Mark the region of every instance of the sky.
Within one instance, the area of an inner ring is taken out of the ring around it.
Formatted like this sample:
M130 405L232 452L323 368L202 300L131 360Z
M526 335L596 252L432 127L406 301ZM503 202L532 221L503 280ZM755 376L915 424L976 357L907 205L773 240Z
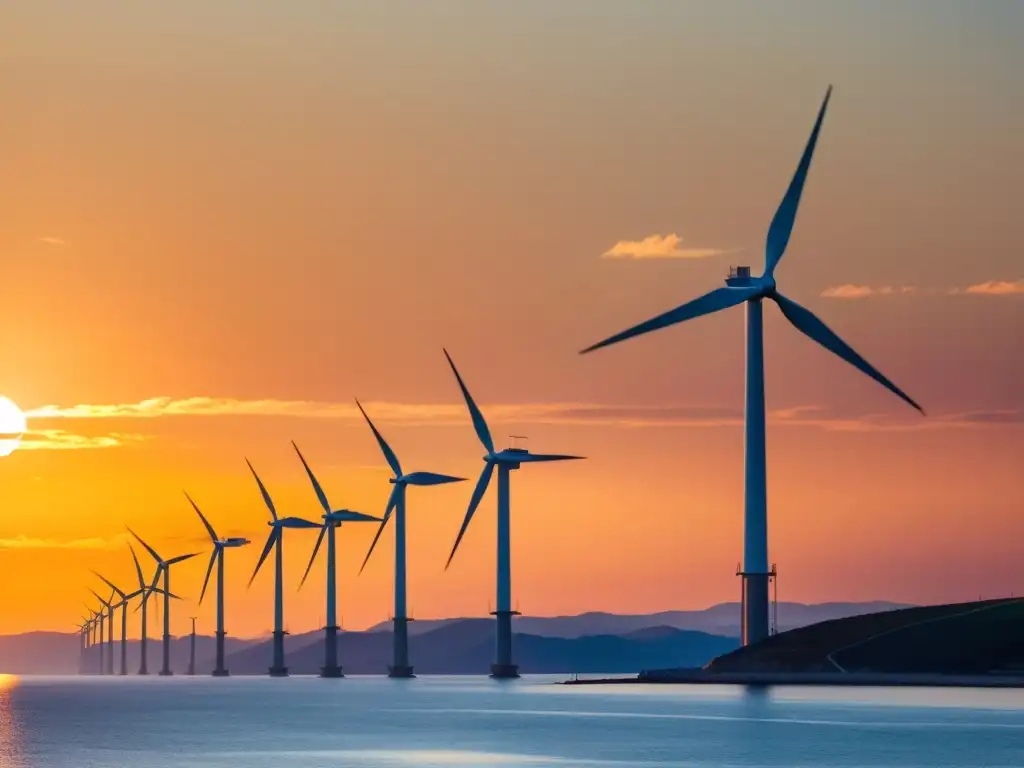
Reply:
M1024 5L1011 0L828 2L515 2L129 2L6 1L0 8L0 354L0 391L28 414L28 430L18 450L0 461L0 632L69 628L81 618L95 569L126 587L134 582L126 524L164 554L203 553L173 570L173 631L213 630L214 600L196 605L210 545L182 491L190 493L222 536L245 535L255 543L227 554L227 631L241 637L271 629L272 569L246 587L269 528L247 457L285 514L316 518L320 508L288 441L300 445L334 505L381 515L389 492L387 465L352 400L358 396L406 467L476 478L483 456L441 348L449 350L501 444L523 434L531 450L586 455L586 461L524 468L513 477L513 603L527 615L691 609L738 599L742 532L743 315L739 308L581 357L577 350L719 285L731 265L763 266L765 235L829 83L835 88L788 251L776 274L781 291L813 311L927 409L925 418L790 327L774 306L765 308L770 550L782 600L954 601L1024 592L1020 458L1024 453L1024 396L1019 342L1024 329L1024 101L1014 75L1024 70ZM494 606L495 496L489 492L449 570L443 569L473 483L409 491L409 605L415 618L486 614ZM339 534L339 612L345 629L364 628L390 617L392 531L358 575L374 526L349 524ZM294 633L319 627L324 617L323 559L297 591L315 536L298 530L285 541L287 627Z

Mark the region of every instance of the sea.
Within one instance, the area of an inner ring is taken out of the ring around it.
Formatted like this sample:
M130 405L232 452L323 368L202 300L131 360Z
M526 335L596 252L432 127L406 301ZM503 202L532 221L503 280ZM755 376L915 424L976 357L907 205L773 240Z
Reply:
M329 681L315 678L83 678L0 677L0 768L210 768L520 766L532 768L578 766L853 768L1021 768L1024 764L1024 692L1012 690L953 689L601 685L561 686L558 678L530 677L503 683L482 677L422 677L411 681L361 676Z

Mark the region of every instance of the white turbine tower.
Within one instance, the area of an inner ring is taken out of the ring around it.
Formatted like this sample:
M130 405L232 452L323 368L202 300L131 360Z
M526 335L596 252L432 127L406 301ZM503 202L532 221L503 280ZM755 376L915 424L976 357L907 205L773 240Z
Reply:
M769 580L767 531L766 469L762 302L767 299L776 303L788 321L803 333L877 382L923 413L919 405L842 340L811 312L777 291L774 272L787 247L805 182L831 93L829 87L797 169L768 230L764 273L759 277L751 275L749 266L738 267L729 274L726 285L584 349L581 354L663 328L742 304L746 306L745 480L745 506L743 582L743 643L748 644L762 640L769 635Z
M186 491L185 496L200 518L210 537L213 544L213 548L203 584L199 603L201 607L214 565L217 564L218 574L216 617L216 654L215 667L212 673L213 677L223 677L228 676L229 672L224 664L224 647L225 633L224 610L224 553L227 548L239 548L249 544L249 540L243 537L233 537L221 540L211 525Z
M343 678L342 667L338 664L337 637L338 632L336 604L336 538L335 529L345 522L382 522L380 518L345 509L339 510L332 510L324 491L294 441L292 444L302 463L319 501L324 511L322 515L323 523L308 565L299 586L305 582L326 534L328 544L326 574L327 578L326 597L325 662L320 676L326 678Z
M390 495L384 516L360 569L360 574L364 568L393 511L395 519L395 547L393 663L389 668L389 677L406 678L413 677L413 667L409 664L408 649L408 621L412 621L407 614L406 567L406 538L405 499L407 486L430 486L464 481L463 478L428 472L403 473L398 458L379 432L357 399L356 403L371 429L394 476L388 480L394 487Z
M266 488L250 463L246 461L257 483L263 499L271 515L271 520L267 522L271 530L249 583L251 585L273 547L275 554L275 583L274 624L272 665L269 670L269 675L273 677L288 677L288 671L285 661L284 638L285 634L283 612L283 529L321 529L319 524L296 517L279 518L272 500Z
M461 527L445 567L448 567L487 488L494 470L498 467L497 532L497 592L496 609L493 613L496 617L496 660L490 669L493 678L518 678L518 667L512 661L512 642L511 617L519 613L512 610L511 595L510 509L510 472L519 469L521 464L583 459L577 456L549 454L532 454L527 449L513 448L497 451L482 413L475 403L448 353L443 350L458 383L468 408L477 436L487 452L483 458L485 464L473 493Z
M128 527L129 532L139 541L157 563L157 569L151 589L155 589L158 580L161 574L163 575L163 587L160 591L164 599L162 650L162 667L159 675L164 676L169 676L173 674L170 668L170 605L169 600L173 596L170 590L170 566L194 557L199 553L190 553L165 560L133 531Z

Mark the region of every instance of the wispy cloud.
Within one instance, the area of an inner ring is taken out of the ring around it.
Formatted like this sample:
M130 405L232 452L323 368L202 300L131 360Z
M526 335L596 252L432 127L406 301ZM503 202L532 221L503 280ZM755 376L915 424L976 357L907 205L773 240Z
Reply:
M1024 294L1024 279L1013 281L990 281L968 286L964 291L965 293L979 295L999 296Z
M962 287L941 288L937 287L901 286L873 286L853 284L842 284L824 289L820 295L827 298L846 299L861 299L874 297L901 296L914 294L932 296L975 295L996 296L1024 295L1024 279L1013 281L989 281Z
M57 247L62 247L67 246L67 242L61 238L57 237L49 236L46 236L38 238L39 242L49 245Z
M17 450L70 450L108 448L117 447L146 440L145 436L132 434L112 433L101 435L82 435L55 429L46 430L29 430L22 437Z
M65 540L46 538L35 538L20 534L15 536L6 538L0 538L0 550L56 550L63 549L94 550L115 549L123 546L127 539L127 535L123 534L107 538L96 537Z
M725 254L726 250L714 248L681 248L681 238L673 233L664 236L654 234L637 241L623 240L618 242L608 250L602 254L602 258L641 259L700 259Z
M844 284L827 288L820 295L824 297L842 299L859 299L877 296L886 296L907 295L917 293L918 289L914 286L887 286L873 287L864 285Z
M481 405L490 424L538 424L632 428L737 426L743 423L742 409L710 405L628 405L570 402ZM347 403L265 399L251 400L200 397L177 399L163 397L125 404L46 406L27 412L31 419L149 419L165 417L273 417L346 420L361 424L363 418L356 407ZM768 421L774 424L848 431L925 429L1024 424L1024 411L981 411L932 415L927 418L904 413L842 416L816 405L802 405L768 412ZM367 401L364 405L376 422L405 426L466 426L469 420L462 402L414 404ZM137 442L146 438L136 434L112 433L97 437L71 436L58 430L36 432L72 447L106 447Z

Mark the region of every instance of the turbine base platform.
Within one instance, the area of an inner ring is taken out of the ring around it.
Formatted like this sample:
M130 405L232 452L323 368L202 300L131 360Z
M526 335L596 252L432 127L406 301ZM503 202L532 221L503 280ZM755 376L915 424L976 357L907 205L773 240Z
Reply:
M225 669L214 669L210 676L217 677L226 677L230 676L229 670Z
M319 677L327 679L338 679L344 677L341 666L326 667L321 667Z
M402 678L408 679L415 678L412 666L400 666L388 665L388 677L397 679Z
M491 665L490 677L494 679L516 679L520 677L518 670L518 665L512 664L498 664L496 663Z
M169 670L162 670L159 672L159 676L173 676L173 672Z
M270 677L276 677L281 678L289 676L289 671L287 667L281 666L283 667L270 667L268 671Z

